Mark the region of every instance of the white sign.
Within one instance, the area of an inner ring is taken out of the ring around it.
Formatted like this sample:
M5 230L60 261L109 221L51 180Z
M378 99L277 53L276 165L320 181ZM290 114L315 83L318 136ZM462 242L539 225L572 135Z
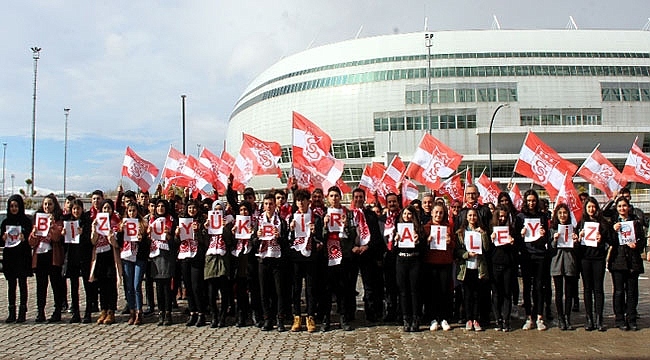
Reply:
M493 229L493 234L495 234L494 242L495 246L501 246L510 244L510 234L509 227L507 226L494 226Z
M596 222L585 222L584 225L583 232L584 238L583 236L582 244L589 247L598 247L597 237L599 233L599 228L600 224Z
M140 241L138 236L139 230L139 220L136 218L124 218L122 224L123 231L124 235L124 241L135 242Z
M436 250L440 250L447 251L447 226L432 225L431 227L429 241L430 249Z
M108 236L110 231L110 213L101 212L97 213L96 220L96 226L95 228L97 233L101 235Z
M193 230L194 219L192 218L179 218L179 237L181 241L190 240L194 240L194 228Z
M328 227L329 232L339 232L343 231L344 226L343 221L343 209L328 208L327 213L329 216L329 220L327 224L327 229Z
M6 228L6 235L7 235L5 243L5 247L9 248L17 246L21 242L20 237L22 231L22 227L20 226L7 225Z
M397 223L397 232L399 236L399 240L398 247L401 248L415 248L415 236L414 227L413 223Z
M569 224L568 225L564 225L558 224L558 233L559 235L557 241L557 248L574 248L573 233L573 226Z
M295 238L309 238L311 233L310 224L311 226L311 215L307 214L295 213L294 216L294 230Z
M166 241L166 237L167 233L165 230L165 219L164 217L160 217L155 219L151 225L151 237L152 241Z
M634 221L624 221L620 222L621 226L618 232L619 245L625 245L631 243L636 243L636 236L634 226Z
M482 254L482 235L480 232L472 231L465 231L464 242L467 251L472 252L476 254Z
M66 243L75 244L79 244L80 240L80 233L79 220L73 221L64 221L65 236L64 241Z
M533 242L537 240L541 237L541 232L542 228L541 223L541 219L537 218L525 218L524 221L524 226L525 230L524 241L527 242Z
M218 235L223 234L224 221L223 210L216 210L214 211L208 211L208 234L213 235Z
M36 213L34 227L35 225L35 234L39 236L46 237L50 229L50 216L52 215L45 213Z
M251 217L249 216L237 215L235 222L235 239L250 239L252 234L251 223Z
M258 231L262 232L261 233L259 237L260 240L273 240L275 237L275 230L276 228L272 222L270 222L266 221L265 216L263 216L259 223L259 226Z

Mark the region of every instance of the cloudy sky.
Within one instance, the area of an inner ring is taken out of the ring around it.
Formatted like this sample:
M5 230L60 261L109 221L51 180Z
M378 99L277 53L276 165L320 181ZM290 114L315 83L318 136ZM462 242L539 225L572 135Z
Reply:
M360 37L422 31L427 16L430 30L491 29L494 13L504 29L564 29L572 15L581 29L642 29L649 17L647 0L630 0L623 2L587 0L506 1L458 0L404 0L400 1L362 0L191 1L130 1L24 0L9 2L0 13L0 28L4 35L0 55L0 141L6 144L6 193L12 190L11 174L15 175L14 191L24 187L31 170L31 153L33 66L31 46L42 47L38 69L35 181L37 189L61 190L63 186L64 128L64 108L69 108L67 190L88 192L97 189L114 189L121 181L120 170L126 146L130 146L143 157L162 167L169 145L182 149L181 94L186 94L186 152L196 155L198 143L218 154L222 149L229 116L239 96L254 77L281 58L309 48L352 38L361 30ZM124 178L124 187L135 188L134 184Z

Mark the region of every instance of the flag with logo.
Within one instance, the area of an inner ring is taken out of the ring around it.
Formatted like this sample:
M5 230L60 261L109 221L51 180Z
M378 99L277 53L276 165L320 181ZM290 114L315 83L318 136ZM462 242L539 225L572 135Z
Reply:
M575 227L581 219L582 215L582 203L579 197L579 195L573 183L571 176L567 174L565 174L562 184L559 190L556 200L557 205L561 203L567 204L570 210L570 216L572 225Z
M417 186L413 182L406 178L404 178L401 183L401 187L402 187L401 191L402 197L402 206L405 207L409 205L412 201L418 198L419 194L419 190Z
M556 198L559 190L562 185L565 172L571 175L575 174L578 167L569 161L563 158L552 148L546 144L530 130L525 139L520 152L519 157L515 165L515 172L530 179L535 183L545 188L551 199Z
M214 181L212 184L219 194L225 194L227 188L228 182L228 177L232 169L228 169L228 165L219 157L204 147L201 152L199 158L199 162L206 167L210 169L214 176Z
M256 175L274 175L281 176L281 171L278 164L282 151L279 143L263 141L252 136L244 133L243 140L239 153L235 160L232 173L235 181L244 186L237 186L237 188L242 188Z
M484 204L488 203L497 204L498 202L498 196L501 191L497 184L490 180L485 174L486 173L482 173L476 181L476 185L479 191L480 197L480 202Z
M425 133L412 158L406 171L405 175L423 184L433 190L438 190L441 184L441 179L449 176L455 171L462 161L463 156L457 153L449 147L428 133Z
M457 200L463 202L463 194L464 190L461 181L461 176L462 172L460 172L442 182L440 188L437 190L439 194L443 195L447 195L451 200Z
M598 149L599 145L597 145L588 158L584 162L578 171L578 175L606 194L608 198L613 198L613 193L619 190L627 184L627 181L623 179L621 174L618 170Z
M650 157L643 152L636 143L636 139L629 153L622 173L623 178L629 181L639 182L641 183L650 184Z
M521 194L521 192L517 183L514 183L509 192L510 197L517 211L521 211L521 209L523 205L523 198Z
M386 169L383 164L377 162L373 162L366 165L363 172L358 186L365 191L366 195L366 201L369 203L374 203L376 200L374 194L378 192L380 181L381 183L381 178Z
M159 169L152 163L143 159L129 147L127 146L121 174L135 182L142 191L148 191L159 172Z

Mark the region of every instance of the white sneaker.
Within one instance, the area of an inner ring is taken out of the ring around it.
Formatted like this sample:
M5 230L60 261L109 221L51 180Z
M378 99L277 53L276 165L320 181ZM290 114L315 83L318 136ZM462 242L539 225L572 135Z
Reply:
M524 330L530 330L534 327L532 319L527 319L522 328Z
M451 330L451 327L446 320L442 320L441 325L441 326L443 330L443 331L447 331Z
M434 319L431 323L429 330L432 331L437 331L439 329L439 325L437 321L435 320Z
M546 325L545 325L543 320L540 319L536 321L537 330L542 331L543 331L547 329Z

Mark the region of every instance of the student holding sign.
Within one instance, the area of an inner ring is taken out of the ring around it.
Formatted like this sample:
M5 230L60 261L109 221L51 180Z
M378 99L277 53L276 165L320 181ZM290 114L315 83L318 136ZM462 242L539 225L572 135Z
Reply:
M176 263L174 253L172 238L176 224L170 210L170 205L168 201L163 199L158 199L155 204L155 211L149 220L148 234L151 240L149 255L151 267L151 276L156 285L156 293L158 301L159 315L158 326L167 326L172 325L172 297L171 278L173 277Z
M618 234L618 241L613 242L608 262L608 268L612 276L614 292L613 300L616 325L620 330L638 330L637 322L638 288L638 276L645 271L642 258L644 236L642 223L630 210L629 200L624 197L618 197L615 204L618 215L612 229Z
M305 284L305 299L307 316L306 326L309 333L316 331L315 313L314 284L314 276L316 253L322 249L322 229L323 225L322 218L310 210L310 199L311 195L308 190L300 189L294 192L294 201L297 211L289 216L289 226L290 230L289 239L289 255L293 269L292 303L294 320L290 331L296 332L301 330L301 299L303 279Z
M558 325L561 330L573 330L570 317L572 309L572 301L577 296L578 290L578 262L575 249L578 244L578 237L571 223L570 210L567 204L560 203L555 206L551 223L550 236L551 234L552 255L550 269L550 273L553 278L555 293L555 304L558 317Z
M97 214L92 224L91 241L94 246L93 262L91 276L92 281L96 282L99 290L100 306L101 312L96 324L112 325L115 321L115 311L117 308L117 282L118 276L122 276L121 260L117 251L119 247L116 240L116 234L118 231L121 220L119 216L115 211L114 204L111 199L105 199L102 203L101 208L101 212Z
M431 321L429 329L436 332L441 327L444 331L448 331L452 328L447 321L451 320L453 308L452 298L453 294L452 290L454 251L456 243L452 235L452 226L449 224L446 205L442 202L432 206L430 216L430 222L424 225L425 234L428 234L427 241L427 248L424 253L422 268L424 282L422 288L425 320Z
M63 285L62 270L64 259L64 251L61 236L63 225L61 218L62 211L55 194L49 194L43 198L42 204L35 216L35 224L29 238L29 243L33 250L32 267L36 274L37 306L38 310L35 322L44 322L48 282L48 277L52 288L55 304L55 309L48 322L57 322L61 320L61 311L65 296Z
M8 316L5 322L10 323L15 322L20 323L25 322L26 317L28 293L27 278L32 276L31 256L31 249L27 241L32 228L32 221L25 213L23 198L19 195L11 195L7 202L7 216L2 222L0 229L1 239L4 244L3 257L3 272L8 284ZM16 318L16 292L18 286L20 293L20 302L18 316Z
M122 262L127 303L130 312L130 316L128 322L129 325L141 325L143 322L143 300L142 283L148 260L150 243L147 233L148 224L142 217L139 211L139 207L134 201L127 205L125 214L117 234L117 242L121 250L120 255Z
M517 279L517 245L515 239L517 235L515 228L515 217L511 216L510 210L508 206L504 204L498 204L493 215L491 240L494 246L491 256L492 277L491 281L492 287L492 307L494 316L496 320L496 325L495 330L499 331L508 332L512 330L510 323L512 304L512 297L513 285Z
M79 305L79 278L83 276L82 267L82 257L92 258L92 245L90 240L91 228L91 220L87 213L84 213L83 201L74 198L70 203L70 213L63 216L64 227L62 231L62 235L64 239L65 259L63 268L64 278L70 278L70 289L72 317L69 323L77 323L81 322ZM87 289L86 285L88 282L84 278L84 288ZM91 315L87 312L88 317ZM90 299L90 295L86 298Z
M205 314L207 305L204 300L204 279L205 257L208 246L208 231L206 227L217 229L223 226L223 216L218 217L213 213L206 217L202 212L203 208L198 200L189 200L185 205L184 212L179 219L179 223L175 233L176 243L179 247L177 256L185 286L188 303L189 318L185 326L195 326L200 327L206 325Z
M604 216L597 200L589 196L583 203L583 216L578 226L580 242L579 251L583 287L586 318L584 327L586 331L592 331L596 328L600 331L606 331L603 321L604 297L604 279L605 275L607 250L613 241L613 229L611 224Z
M462 282L463 286L464 304L467 320L465 330L469 331L473 330L478 331L482 331L482 327L479 321L479 296L482 290L489 286L488 277L489 272L487 259L485 255L491 250L491 244L486 229L483 229L479 219L479 214L477 210L470 208L465 213L466 217L462 219L460 226L456 234L457 240L455 252L455 257L457 261L457 279Z
M398 217L394 231L393 240L393 249L397 253L396 262L396 279L400 297L400 302L403 319L403 330L406 332L415 332L419 331L419 324L421 305L419 297L419 285L421 262L425 247L429 243L424 240L426 237L423 228L420 224L418 211L411 205L402 210Z
M527 320L522 328L527 331L536 327L540 331L546 330L546 325L543 318L546 291L546 287L549 282L550 273L549 269L550 259L548 252L549 241L548 230L548 218L545 212L542 212L538 193L533 189L528 189L524 195L525 203L522 208L522 212L518 214L517 232L525 239L520 249L520 261L523 284L523 299ZM532 321L535 315L536 321ZM535 298L531 299L534 293Z

